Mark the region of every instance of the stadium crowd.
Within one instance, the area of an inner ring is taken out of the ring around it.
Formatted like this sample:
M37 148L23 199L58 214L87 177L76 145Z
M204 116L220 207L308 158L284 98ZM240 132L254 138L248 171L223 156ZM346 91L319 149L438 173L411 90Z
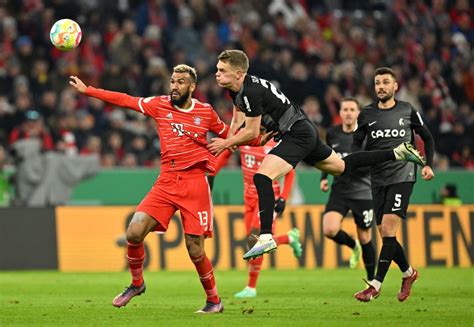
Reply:
M250 72L275 82L288 97L299 104L324 135L326 128L339 122L338 105L344 96L354 96L363 106L371 102L373 93L373 72L377 66L390 66L396 71L400 85L397 97L410 102L419 110L435 139L436 147L435 169L455 167L474 169L474 62L472 52L474 37L473 6L469 0L326 1L292 0L239 1L233 0L146 0L100 1L34 0L12 1L0 0L0 154L0 168L7 161L12 161L11 144L22 138L39 137L42 141L44 151L59 151L72 155L100 153L102 167L158 167L160 144L153 121L135 113L106 105L99 100L76 95L68 85L69 75L78 75L88 84L137 96L167 95L171 67L184 62L197 68L198 86L194 96L200 100L211 103L224 121L228 122L232 116L232 103L223 90L217 86L214 77L217 56L224 48L241 48L250 57ZM49 31L55 20L66 17L74 19L82 26L83 40L76 50L62 53L50 44Z

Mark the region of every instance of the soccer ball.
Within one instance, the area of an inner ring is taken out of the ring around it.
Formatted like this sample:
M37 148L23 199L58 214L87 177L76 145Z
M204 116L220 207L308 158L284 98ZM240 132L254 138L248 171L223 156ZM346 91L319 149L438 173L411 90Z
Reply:
M56 22L55 22L51 29L50 34L50 39L52 44L58 49L64 51L68 51L77 47L81 41L82 35L81 29L78 23L73 20L69 19L62 19Z

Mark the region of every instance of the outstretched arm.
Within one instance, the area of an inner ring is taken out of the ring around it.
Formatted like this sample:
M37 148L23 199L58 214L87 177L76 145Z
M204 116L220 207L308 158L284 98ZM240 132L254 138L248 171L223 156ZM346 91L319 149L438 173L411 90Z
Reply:
M89 96L94 97L101 100L118 106L127 108L144 113L146 112L143 108L143 98L139 97L135 97L128 95L124 93L116 92L100 89L95 88L91 86L87 86L76 76L70 76L69 84L75 88L79 92Z

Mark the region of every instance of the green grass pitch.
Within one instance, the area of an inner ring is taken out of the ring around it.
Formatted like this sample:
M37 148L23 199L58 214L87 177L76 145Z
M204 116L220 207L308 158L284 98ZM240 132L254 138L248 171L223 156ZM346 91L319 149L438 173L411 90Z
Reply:
M429 268L420 270L421 276L407 302L399 303L396 298L400 283L401 275L397 269L390 269L379 298L370 303L359 303L353 297L353 293L363 288L364 271L344 269L332 270L300 270L292 271L262 270L259 282L257 299L241 300L233 298L233 294L245 286L247 275L242 271L219 271L216 275L219 291L225 306L225 313L205 316L192 313L203 306L205 301L204 295L195 272L145 272L147 290L144 295L135 298L124 308L114 308L111 304L113 297L129 283L128 273L70 273L48 272L0 272L0 326L207 326L387 326L473 326L474 296L473 269L448 268Z

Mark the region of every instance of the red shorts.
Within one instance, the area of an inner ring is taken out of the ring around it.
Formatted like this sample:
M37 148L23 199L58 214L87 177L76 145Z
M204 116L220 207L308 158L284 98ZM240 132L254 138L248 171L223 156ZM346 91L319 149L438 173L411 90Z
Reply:
M252 229L260 230L260 220L259 211L258 196L244 196L244 221L247 235L249 235ZM272 230L275 231L275 223L276 213L274 213Z
M152 188L137 207L136 211L144 212L154 218L158 223L156 231L163 232L167 230L170 221L175 212L179 210L181 214L182 223L185 234L198 235L204 235L212 238L213 222L212 201L209 186L206 175L201 171L198 172L164 172L158 178Z

